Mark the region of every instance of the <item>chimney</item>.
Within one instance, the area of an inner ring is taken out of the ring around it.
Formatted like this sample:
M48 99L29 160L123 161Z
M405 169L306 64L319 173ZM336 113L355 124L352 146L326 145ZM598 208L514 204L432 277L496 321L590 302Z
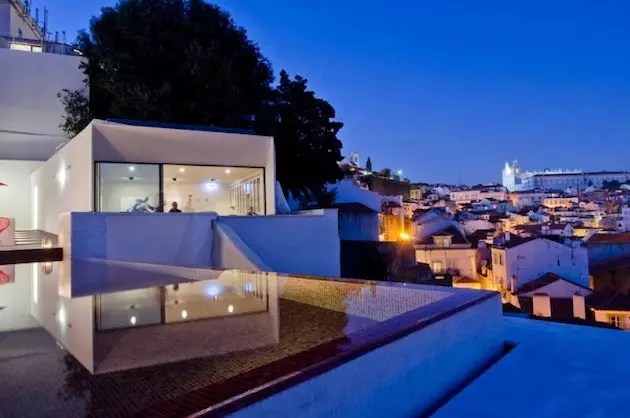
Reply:
M585 298L580 292L575 292L572 297L573 307L573 316L576 318L586 319L586 315Z

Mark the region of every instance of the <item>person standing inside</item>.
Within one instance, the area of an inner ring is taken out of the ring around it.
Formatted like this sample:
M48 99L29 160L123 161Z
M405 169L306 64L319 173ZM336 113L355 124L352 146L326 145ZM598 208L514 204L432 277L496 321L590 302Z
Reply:
M171 205L171 210L170 208L169 213L179 213L183 212L178 208L178 206L177 202L173 201Z

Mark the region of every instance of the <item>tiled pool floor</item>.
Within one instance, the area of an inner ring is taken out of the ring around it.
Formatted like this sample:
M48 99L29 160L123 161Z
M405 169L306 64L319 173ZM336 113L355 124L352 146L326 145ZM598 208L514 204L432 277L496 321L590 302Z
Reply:
M156 402L187 393L193 390L214 384L316 345L343 336L349 319L346 314L286 300L280 300L280 343L260 349L206 358L99 375L92 375L56 344L54 340L43 328L0 334L0 403L3 415L33 417L80 416L110 417L135 414ZM363 318L351 318L356 327L368 326L376 321Z

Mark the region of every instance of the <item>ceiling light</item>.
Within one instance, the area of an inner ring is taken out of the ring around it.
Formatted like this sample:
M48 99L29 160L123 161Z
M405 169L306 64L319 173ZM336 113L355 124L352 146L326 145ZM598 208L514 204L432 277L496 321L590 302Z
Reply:
M180 167L179 170L180 173L184 173L185 172L185 168L184 167Z
M135 166L129 166L128 168L130 172L136 171L135 170Z
M210 182L206 183L206 189L210 191L216 190L218 188L218 184L217 183L213 178Z
M136 317L137 316L131 316L130 321L131 325L135 325L137 320Z
M227 168L229 169L225 169L225 174L231 174L231 169Z

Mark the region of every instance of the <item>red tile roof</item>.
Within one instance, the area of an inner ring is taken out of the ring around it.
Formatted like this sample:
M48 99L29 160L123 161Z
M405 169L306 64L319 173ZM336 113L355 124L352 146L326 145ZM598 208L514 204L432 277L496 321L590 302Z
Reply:
M624 233L597 233L595 234L587 240L587 244L630 244L630 232L626 232Z

